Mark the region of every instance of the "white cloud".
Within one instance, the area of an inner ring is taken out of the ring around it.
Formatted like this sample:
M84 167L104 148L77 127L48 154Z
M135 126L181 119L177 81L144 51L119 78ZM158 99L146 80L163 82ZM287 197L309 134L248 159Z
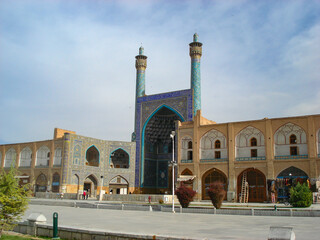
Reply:
M142 41L148 60L146 76L146 93L151 94L189 88L190 82L190 60L187 46L192 40L192 34L197 30L203 43L202 72L202 113L206 118L221 122L318 113L319 71L315 71L319 65L319 16L320 4L316 2L307 3L296 1L287 2L251 1L215 1L211 2L177 1L90 1L90 4L84 1L48 1L4 1L0 8L0 49L1 107L6 116L0 120L1 142L20 142L52 138L53 127L60 127L76 131L80 134L104 139L129 140L133 129L135 86L135 57Z

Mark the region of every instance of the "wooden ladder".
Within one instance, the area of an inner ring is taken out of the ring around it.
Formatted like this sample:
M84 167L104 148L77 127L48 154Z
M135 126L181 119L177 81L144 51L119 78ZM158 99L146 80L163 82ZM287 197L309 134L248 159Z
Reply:
M240 198L240 203L248 203L249 191L249 185L247 181L247 173L246 170L243 174L242 181L241 191Z

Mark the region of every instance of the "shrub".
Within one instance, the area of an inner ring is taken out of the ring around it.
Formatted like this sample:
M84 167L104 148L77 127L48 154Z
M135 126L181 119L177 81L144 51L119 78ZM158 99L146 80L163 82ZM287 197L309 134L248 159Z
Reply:
M226 192L224 188L224 184L221 182L218 181L211 184L209 189L208 190L208 194L211 200L213 205L215 208L219 209L221 208L223 199L225 198Z
M187 208L189 206L190 202L192 202L194 197L196 193L195 191L183 185L176 189L175 194L176 194L181 206L184 208Z
M17 175L17 170L12 166L9 172L5 172L2 168L2 172L0 174L0 238L4 230L11 230L15 225L17 221L21 219L22 216L27 208L28 204L28 197L30 193L29 188L29 184L21 187L19 185L19 179L14 177Z
M160 199L159 200L159 204L163 204L164 202L162 198Z
M298 183L296 186L291 188L290 191L290 201L289 199L290 204L294 207L307 207L311 206L313 199L312 193L307 184L300 185L302 184Z

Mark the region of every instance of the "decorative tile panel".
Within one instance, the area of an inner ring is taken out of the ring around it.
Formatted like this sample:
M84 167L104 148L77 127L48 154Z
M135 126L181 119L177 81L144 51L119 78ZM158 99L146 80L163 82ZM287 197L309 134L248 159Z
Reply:
M137 98L136 112L135 116L136 116L135 122L136 124L135 128L136 132L136 152L135 175L135 186L139 187L141 183L140 180L140 168L143 173L143 166L141 166L142 157L143 157L141 152L142 146L142 133L143 127L145 123L148 119L155 111L164 106L171 108L182 116L182 121L193 121L193 116L192 95L191 88L186 90L176 91L153 95Z

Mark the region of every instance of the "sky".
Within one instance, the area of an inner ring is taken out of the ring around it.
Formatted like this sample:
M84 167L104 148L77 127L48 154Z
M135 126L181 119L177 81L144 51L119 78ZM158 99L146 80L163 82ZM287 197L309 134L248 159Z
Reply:
M302 1L254 0L215 1L151 0L147 1L49 0L0 0L0 144L17 143L53 139L54 127L76 131L80 135L107 140L130 141L134 123L135 86L136 79L135 58L142 44L148 57L146 73L146 94L148 95L190 88L190 69L189 44L195 31L199 36L199 41L203 43L203 53L201 61L202 115L206 118L220 123L315 114L320 114L320 1L306 0Z

